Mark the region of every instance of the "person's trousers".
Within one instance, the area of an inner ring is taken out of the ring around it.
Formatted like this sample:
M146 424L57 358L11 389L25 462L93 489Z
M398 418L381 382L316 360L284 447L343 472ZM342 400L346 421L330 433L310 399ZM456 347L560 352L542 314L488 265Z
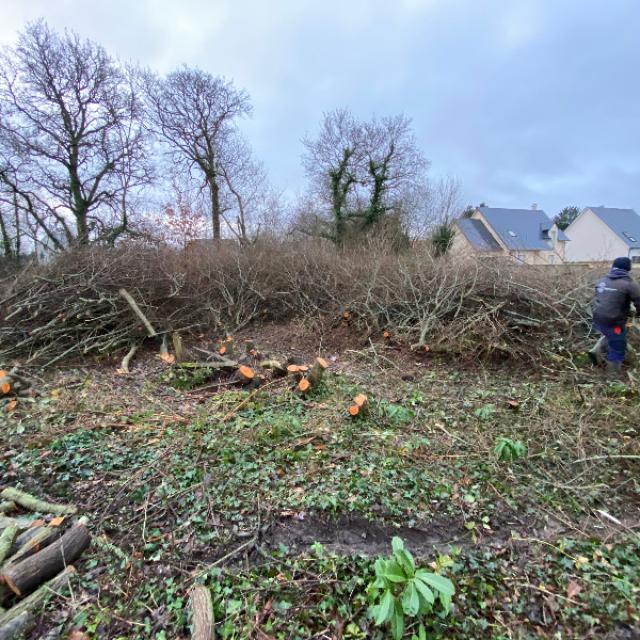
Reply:
M602 336L594 348L594 351L607 350L607 360L611 362L623 362L625 357L626 347L626 328L624 324L611 325L602 325L594 322L594 328L602 334Z

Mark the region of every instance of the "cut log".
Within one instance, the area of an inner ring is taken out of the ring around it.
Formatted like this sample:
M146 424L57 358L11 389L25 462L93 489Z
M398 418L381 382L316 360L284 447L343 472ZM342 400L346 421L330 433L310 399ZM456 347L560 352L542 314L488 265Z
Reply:
M18 531L17 527L9 527L4 529L0 535L0 567L5 559L9 554L13 543Z
M7 560L6 565L10 564L14 564L36 553L58 538L60 535L59 529L44 526L36 528L33 536L26 542L17 549Z
M364 394L358 394L354 399L354 404L361 408L365 407L367 402L367 396Z
M287 366L287 371L290 375L291 374L295 375L300 373L300 365L295 364L291 364Z
M11 487L7 487L0 493L0 497L12 501L29 510L46 514L59 515L73 514L77 512L77 508L73 505L57 504L52 503L41 500L23 491Z
M73 563L90 544L90 534L85 524L78 523L65 532L61 538L33 555L15 564L3 567L0 571L0 577L16 595L21 596L31 591L40 584L59 573L64 567Z
M33 520L30 518L21 517L19 518L13 518L0 515L0 530L10 527L16 527L20 531L27 529L32 526Z
M191 595L192 619L193 627L192 640L212 640L214 631L214 618L211 594L208 588L202 585L198 585L192 588Z
M237 373L241 384L250 384L255 378L255 371L250 367L245 365L241 365L238 369Z
M68 589L70 580L77 570L72 566L67 566L64 570L34 592L19 602L0 616L0 630L26 612L33 612L38 611L50 596L63 593Z
M183 341L181 335L177 332L172 333L172 339L176 361L179 362L183 359Z
M328 367L328 362L322 358L318 357L314 362L312 366L308 377L310 382L313 387L317 386L322 380L324 373Z
M308 378L304 377L302 378L301 378L297 386L298 390L302 393L305 394L311 389L311 384Z
M0 378L0 393L3 395L7 395L11 392L12 388L12 380L6 375Z
M287 368L278 361L273 359L271 360L265 360L259 363L259 367L261 368L270 370L276 375L282 376L287 374Z
M36 620L33 614L28 611L23 611L22 613L5 624L0 627L0 640L15 640L24 636L35 624Z
M38 534L38 531L44 526L34 526L27 529L18 535L13 544L10 551L10 555L14 555L16 553L26 544Z
M356 417L365 415L367 411L367 396L364 394L358 394L354 399L353 405L350 406L348 410L350 416L355 418Z
M4 501L0 502L0 513L8 513L16 509L16 505L15 502L11 501Z
M231 336L227 336L225 340L222 341L218 350L218 353L227 357L233 356L234 352L234 341Z

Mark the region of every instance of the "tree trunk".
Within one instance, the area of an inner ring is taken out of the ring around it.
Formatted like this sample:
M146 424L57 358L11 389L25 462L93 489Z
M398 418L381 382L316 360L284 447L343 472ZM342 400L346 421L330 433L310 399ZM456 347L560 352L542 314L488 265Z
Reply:
M211 200L212 229L213 233L213 240L221 240L221 211L219 195L219 187L217 183L216 176L209 177L209 184Z

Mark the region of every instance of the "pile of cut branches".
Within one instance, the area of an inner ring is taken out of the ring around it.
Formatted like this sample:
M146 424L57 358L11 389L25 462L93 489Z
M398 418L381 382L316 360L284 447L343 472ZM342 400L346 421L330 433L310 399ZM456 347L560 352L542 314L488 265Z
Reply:
M97 248L67 255L15 279L0 295L0 364L52 366L66 358L133 352L145 341L166 342L173 332L233 332L258 322L300 320L311 325L333 326L346 322L357 331L377 336L389 331L401 343L467 356L482 356L498 352L513 358L534 358L548 352L575 349L589 332L589 301L594 274L581 266L536 267L515 265L504 262L452 261L416 251L401 255L374 255L371 251L341 252L317 246L303 247L283 243L232 250L222 249L191 256L171 249L128 246L110 250Z
M0 494L0 640L21 637L35 625L35 615L50 596L65 591L75 570L73 564L90 545L90 537L86 519L82 518L68 522L68 518L76 513L77 509L72 505L63 505L44 501L14 487L5 487ZM36 512L40 517L13 514L20 512Z

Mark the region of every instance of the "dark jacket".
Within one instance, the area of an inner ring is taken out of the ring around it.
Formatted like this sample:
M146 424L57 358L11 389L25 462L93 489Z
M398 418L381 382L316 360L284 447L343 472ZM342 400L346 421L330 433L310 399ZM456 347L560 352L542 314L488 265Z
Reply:
M636 312L640 314L640 286L633 281L628 271L621 269L613 268L608 275L600 280L596 285L596 295L593 307L593 319L596 324L607 326L622 325L626 323L630 310L630 303L633 302L636 308Z

